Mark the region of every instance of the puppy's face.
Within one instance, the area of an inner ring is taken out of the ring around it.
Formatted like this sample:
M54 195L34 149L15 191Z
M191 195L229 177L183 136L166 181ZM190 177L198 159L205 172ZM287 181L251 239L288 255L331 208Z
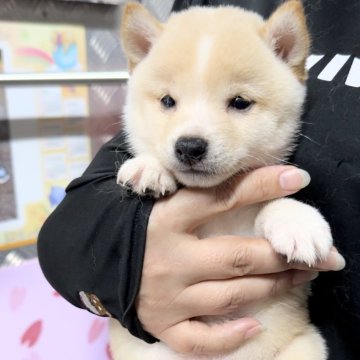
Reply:
M238 172L265 165L277 163L287 155L298 127L305 90L303 83L305 78L304 62L308 52L309 42L301 4L297 1L290 1L279 8L267 22L255 14L231 7L213 9L195 8L173 16L165 25L160 24L138 5L128 5L123 19L122 38L132 72L129 87L125 117L125 124L131 146L135 154L149 153L157 157L165 168L171 171L180 182L188 186L212 186L222 182Z

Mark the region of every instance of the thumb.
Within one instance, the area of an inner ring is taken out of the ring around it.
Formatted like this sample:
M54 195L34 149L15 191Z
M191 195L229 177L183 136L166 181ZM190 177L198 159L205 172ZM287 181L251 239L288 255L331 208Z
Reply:
M162 333L161 340L166 343L177 352L192 355L218 355L232 352L248 339L258 334L262 331L262 326L257 320L250 318L242 318L233 321L229 321L219 324L207 324L198 320L187 320L177 324Z
M185 188L180 190L172 197L158 201L157 205L153 210L152 216L156 216L156 213L160 211L163 215L162 217L166 224L176 231L182 232L189 231L206 222L212 217L220 213L233 209L289 195L298 191L309 184L310 180L309 174L305 171L292 166L270 166L257 169L253 171L243 175L235 177L223 184L213 188Z

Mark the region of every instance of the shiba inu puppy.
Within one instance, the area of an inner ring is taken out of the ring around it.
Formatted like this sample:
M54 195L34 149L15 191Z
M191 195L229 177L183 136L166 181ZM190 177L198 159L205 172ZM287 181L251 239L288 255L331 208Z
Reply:
M178 184L194 187L209 187L224 183L235 175L261 166L281 163L293 149L305 95L305 63L309 50L309 37L301 1L284 2L267 20L254 13L233 7L195 8L173 15L166 24L159 23L141 5L133 3L125 7L122 23L121 36L131 71L125 113L125 129L134 158L128 160L119 169L117 180L119 184L129 186L139 195L151 193L156 197L175 192ZM286 256L289 261L298 261L313 265L317 260L326 258L332 245L332 238L329 226L316 209L292 199L285 198L235 210L217 217L197 230L200 237L223 235L261 236L266 238L277 252ZM216 359L233 360L326 360L326 349L323 339L309 320L306 305L308 290L306 286L300 286L287 293L233 314L231 318L249 315L258 319L267 329L230 354L224 354ZM197 357L177 354L162 343L149 345L133 337L114 320L111 328L112 348L116 360L162 360L197 359ZM210 316L203 321L212 321Z

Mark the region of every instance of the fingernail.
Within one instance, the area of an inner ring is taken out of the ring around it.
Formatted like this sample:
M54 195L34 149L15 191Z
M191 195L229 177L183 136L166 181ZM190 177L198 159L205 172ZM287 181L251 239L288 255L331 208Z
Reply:
M328 270L335 271L339 271L344 269L346 265L346 262L343 256L339 253L335 247L333 247L330 252L329 256L323 261L315 265L315 269L330 271Z
M290 169L292 170L287 170L280 174L279 181L280 185L283 190L290 191L295 191L301 189L305 187L310 183L311 179L309 173L304 170L300 169Z
M334 264L334 265L332 268L333 271L339 271L344 269L346 265L346 262L343 256L334 248L331 251L327 260Z
M250 330L254 328L261 327L261 323L257 320L253 318L245 317L238 319L233 321L232 324L233 328L238 331L247 333Z
M253 327L246 331L245 336L244 334L244 339L246 339L246 340L255 336L262 332L264 329L264 328L261 324Z
M319 272L310 271L302 270L298 270L300 271L296 271L293 277L292 282L294 286L309 282L313 280L318 277L319 273Z

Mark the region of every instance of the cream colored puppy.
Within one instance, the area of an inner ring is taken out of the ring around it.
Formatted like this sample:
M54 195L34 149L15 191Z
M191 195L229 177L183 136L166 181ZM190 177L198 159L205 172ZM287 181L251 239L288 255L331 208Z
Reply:
M176 191L178 184L194 187L211 187L228 181L236 174L266 165L281 163L291 152L299 125L305 94L305 63L309 49L309 38L301 1L288 1L278 8L267 21L254 13L233 7L207 8L195 8L173 15L166 24L161 24L138 4L128 4L125 8L121 29L123 45L128 58L132 74L129 83L125 114L125 128L134 158L127 161L120 168L117 179L119 184L130 186L139 195L151 193L157 197ZM299 261L312 265L318 260L326 258L332 245L331 233L327 223L316 209L292 199L285 198L225 213L198 229L199 237L222 235L262 236L266 238L277 252L287 257L288 261ZM236 351L216 358L226 360L326 360L326 349L323 339L309 321L307 309L307 287L300 286L286 294L269 299L262 304L241 309L227 318L205 317L204 322L225 321L230 318L246 316L256 317L266 328L261 334L248 341ZM114 321L112 325L112 347L116 360L160 360L197 359L175 353L162 343L149 345L133 337Z

